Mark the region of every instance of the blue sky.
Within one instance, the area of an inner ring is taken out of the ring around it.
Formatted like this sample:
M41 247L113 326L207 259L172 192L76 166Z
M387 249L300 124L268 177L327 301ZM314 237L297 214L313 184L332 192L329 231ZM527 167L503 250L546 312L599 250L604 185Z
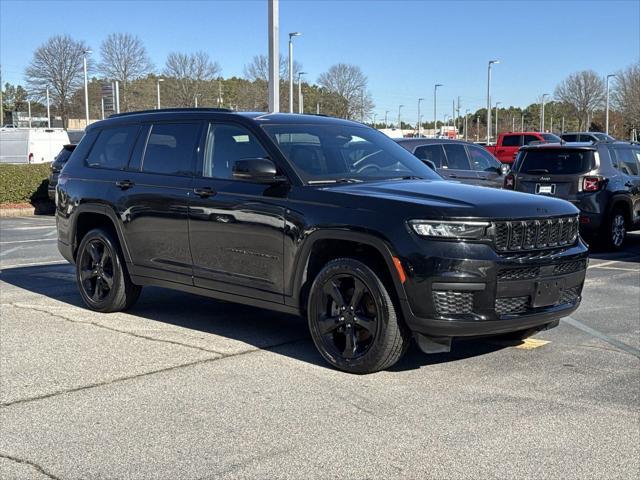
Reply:
M422 107L427 119L432 117L433 83L444 83L438 92L439 117L451 111L451 101L460 95L462 108L473 111L485 104L487 60L497 58L502 62L494 68L493 98L505 105L526 106L543 93L552 93L557 83L574 71L592 69L603 75L640 61L640 0L618 1L417 1L326 1L280 0L281 52L286 55L287 32L300 31L304 35L296 40L296 56L312 81L335 62L358 64L367 75L379 119L389 109L391 118L397 117L398 104L405 104L403 118L415 120L418 97L426 97ZM97 54L102 39L110 32L128 32L138 35L144 42L154 63L161 68L168 53L174 51L188 52L203 50L221 64L223 76L242 75L243 66L255 55L267 51L267 0L207 1L156 0L152 1L22 1L0 0L0 59L3 81L22 82L23 72L35 49L52 35L64 33L87 42Z

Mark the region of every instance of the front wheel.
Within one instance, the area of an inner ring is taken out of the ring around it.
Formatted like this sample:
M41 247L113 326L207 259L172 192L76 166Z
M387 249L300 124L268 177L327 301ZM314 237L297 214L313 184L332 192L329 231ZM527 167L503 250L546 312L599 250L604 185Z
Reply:
M311 288L308 303L308 322L313 341L320 353L331 365L346 372L363 374L374 372L391 367L402 357L410 342L410 334L397 313L387 288L376 274L366 265L358 260L347 258L341 258L329 262L316 277Z
M76 277L79 289L83 300L90 309L102 312L115 312L125 310L136 302L141 292L141 287L132 283L130 279L117 242L110 233L102 229L95 229L88 232L83 238L79 246L76 261Z

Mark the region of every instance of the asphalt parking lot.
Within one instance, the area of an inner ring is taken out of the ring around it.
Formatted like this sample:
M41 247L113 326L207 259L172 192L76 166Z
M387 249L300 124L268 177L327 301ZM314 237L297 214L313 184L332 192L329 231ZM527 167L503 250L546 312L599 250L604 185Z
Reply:
M72 269L57 253L54 219L50 217L0 219L1 318L0 325L0 479L24 479L391 478L576 478L640 478L640 233L633 234L624 253L594 253L588 271L582 307L558 327L519 345L481 341L458 342L450 354L424 355L415 347L394 369L367 376L351 376L328 368L312 345L305 323L297 318L156 288L145 289L138 304L128 313L98 314L82 308Z

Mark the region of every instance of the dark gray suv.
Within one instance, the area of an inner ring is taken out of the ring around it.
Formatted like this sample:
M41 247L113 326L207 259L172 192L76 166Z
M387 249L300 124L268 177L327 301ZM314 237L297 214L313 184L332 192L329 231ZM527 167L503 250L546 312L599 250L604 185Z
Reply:
M614 250L622 248L627 231L640 228L640 145L618 141L613 142L547 144L523 146L514 164L513 171L505 177L505 188L530 193L566 199L580 209L580 228L583 235L599 240L607 247Z
M498 188L502 188L504 183L504 176L509 172L510 167L499 162L492 154L482 147L466 141L443 139L409 138L396 140L400 145L433 168L445 179L458 181L468 184Z

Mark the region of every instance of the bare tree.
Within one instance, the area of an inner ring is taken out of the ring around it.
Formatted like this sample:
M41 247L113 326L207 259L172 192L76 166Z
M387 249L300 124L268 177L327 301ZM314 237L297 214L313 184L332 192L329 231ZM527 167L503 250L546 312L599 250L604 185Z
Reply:
M58 35L50 38L34 52L33 58L25 71L26 84L29 95L34 98L42 98L45 94L46 88L49 88L52 101L57 108L63 120L65 128L68 122L68 104L75 91L83 86L83 54L88 48L84 42L73 40L69 35Z
M613 103L617 109L623 114L625 124L629 129L634 128L640 128L640 63L636 63L617 73L615 86L612 96Z
M251 81L260 80L268 81L268 57L265 55L257 55L253 57L252 61L244 66L244 76L246 79ZM288 61L284 56L280 55L279 60L280 80L284 80L288 79ZM302 69L302 65L298 62L294 60L293 72L295 77Z
M579 120L581 129L587 128L590 123L590 119L593 113L597 108L602 106L605 94L605 87L602 79L595 71L582 71L570 75L557 86L555 90L555 97L560 101L568 104L574 107L577 113Z
M208 54L204 52L197 52L192 54L176 53L172 53L167 57L164 73L169 79L169 84L174 96L177 106L193 106L195 103L195 98L200 96L204 93L204 89L206 82L213 79L220 74L221 69L218 63L211 61Z
M367 89L368 82L367 78L359 67L354 65L340 63L332 66L328 71L320 75L318 79L318 84L330 92L337 94L341 101L335 106L337 115L341 117L353 119L368 118L374 106L371 96Z
M141 40L137 37L128 33L112 33L101 43L101 61L98 67L99 71L109 80L118 80L122 88L122 96L124 111L128 110L129 104L127 95L129 84L134 80L145 76L153 70L153 65L148 56L145 48Z

